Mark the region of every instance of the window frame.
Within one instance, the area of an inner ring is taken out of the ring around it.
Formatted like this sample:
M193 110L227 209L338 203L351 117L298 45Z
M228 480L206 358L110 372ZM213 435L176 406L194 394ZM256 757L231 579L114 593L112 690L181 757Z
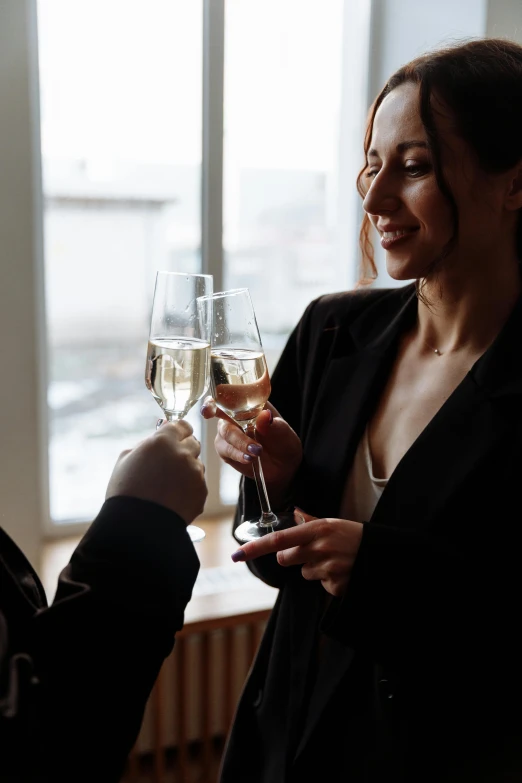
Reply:
M0 4L0 165L5 175L0 184L0 225L4 242L0 278L5 304L0 310L3 356L10 356L12 334L23 340L24 352L11 354L10 365L17 383L0 385L0 404L4 413L0 429L5 467L0 473L0 496L2 500L2 525L16 540L37 567L42 540L83 534L90 522L55 523L51 520L49 498L49 410L47 405L48 361L44 277L43 206L39 97L37 0L20 0ZM215 291L223 288L223 142L225 15L225 0L203 0L203 88L201 202L201 236L202 272L213 274ZM356 259L356 240L353 230L361 211L353 183L358 163L353 154L367 112L372 0L343 0L343 71L339 141L341 169L339 203L348 220L340 235L340 249L344 257ZM205 515L219 515L233 508L220 502L220 463L213 446L216 422L209 422L203 429L202 448L206 464L209 494ZM355 264L351 274L355 280Z

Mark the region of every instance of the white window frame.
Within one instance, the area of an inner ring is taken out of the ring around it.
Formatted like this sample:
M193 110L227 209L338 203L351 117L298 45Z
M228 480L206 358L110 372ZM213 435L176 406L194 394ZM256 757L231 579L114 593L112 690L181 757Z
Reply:
M0 386L0 522L38 569L42 539L79 534L89 526L85 523L55 524L49 517L49 413L47 405L47 353L44 275L42 171L40 136L38 69L37 0L0 0L0 234L2 238L0 332L3 380ZM203 127L202 150L202 271L214 274L215 290L221 290L223 277L222 221L224 40L225 36L225 0L203 0ZM343 91L339 145L341 174L340 207L347 220L340 237L343 258L356 258L355 228L361 211L353 183L360 159L353 154L367 110L367 76L370 54L371 0L344 0ZM214 425L204 427L203 444L210 490L205 514L217 514L230 509L219 500L220 464L213 447Z

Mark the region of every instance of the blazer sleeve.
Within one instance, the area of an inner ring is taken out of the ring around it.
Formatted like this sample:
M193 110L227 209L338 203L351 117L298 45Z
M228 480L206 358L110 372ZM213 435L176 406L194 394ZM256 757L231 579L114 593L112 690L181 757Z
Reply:
M272 375L270 401L283 417L302 439L303 433L303 408L306 360L309 353L313 332L312 318L319 298L309 304L299 322L290 335ZM233 525L233 531L246 519L260 517L261 511L256 486L254 480L243 477L240 483L240 492ZM271 586L281 588L286 582L289 570L278 565L275 555L271 554L249 562L248 566L255 575ZM283 509L274 509L281 511L293 508L292 488L290 488L287 503Z
M185 607L190 598L199 567L199 562L182 520L170 510L152 503L125 497L115 497L106 502L60 576L57 593L52 605L37 612L32 623L28 651L33 661L37 685L31 709L31 721L43 780L62 781L117 781L139 731L146 703L163 661L172 649L176 631L182 628Z

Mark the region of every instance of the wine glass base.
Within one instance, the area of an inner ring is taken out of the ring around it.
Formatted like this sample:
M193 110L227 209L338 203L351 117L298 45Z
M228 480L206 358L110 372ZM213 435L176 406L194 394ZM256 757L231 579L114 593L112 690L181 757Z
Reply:
M252 519L244 522L237 527L234 531L234 536L237 541L241 543L258 540L269 533L288 528L294 527L296 524L293 512L284 512L277 515L277 523L269 527L263 527L258 524L258 519Z
M186 529L192 542L198 542L205 538L206 534L204 530L196 525L189 524Z

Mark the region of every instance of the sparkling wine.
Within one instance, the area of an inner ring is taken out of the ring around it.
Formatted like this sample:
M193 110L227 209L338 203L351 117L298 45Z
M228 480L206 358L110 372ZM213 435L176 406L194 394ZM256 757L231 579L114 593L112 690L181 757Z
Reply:
M145 381L148 388L168 418L183 418L207 389L209 381L209 363L210 347L209 343L193 338L184 338L170 339L157 339L148 343Z
M262 351L239 349L213 349L211 355L211 370L214 399L218 405L236 421L243 422L252 420L262 411L271 391L270 382L265 357Z

